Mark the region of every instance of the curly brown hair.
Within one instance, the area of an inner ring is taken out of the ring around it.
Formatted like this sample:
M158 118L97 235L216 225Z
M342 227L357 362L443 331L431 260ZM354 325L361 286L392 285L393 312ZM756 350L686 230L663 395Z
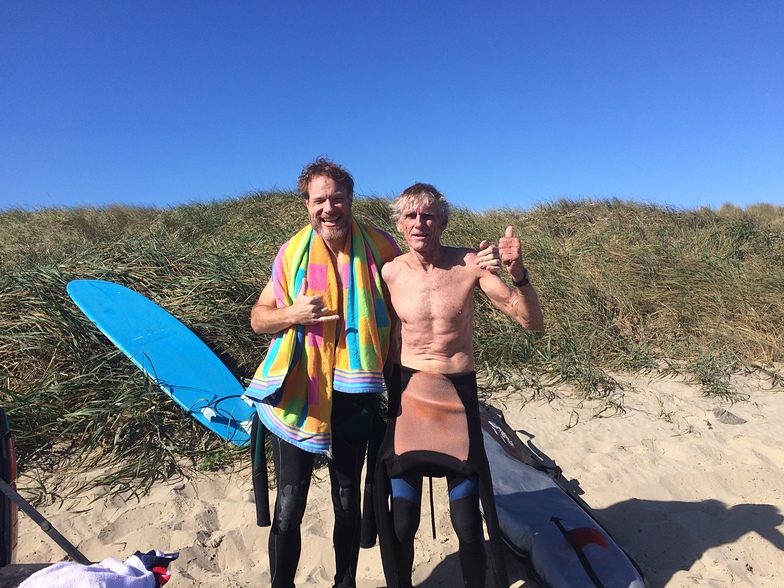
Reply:
M297 181L297 186L299 194L307 200L309 198L308 187L313 178L325 176L330 178L345 188L348 197L353 197L354 181L350 173L343 167L333 162L325 157L321 157L304 167Z

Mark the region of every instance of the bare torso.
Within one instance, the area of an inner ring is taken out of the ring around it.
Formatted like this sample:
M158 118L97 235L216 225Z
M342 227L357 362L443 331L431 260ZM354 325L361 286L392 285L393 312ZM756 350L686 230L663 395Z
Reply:
M435 373L450 374L474 370L475 366L472 344L474 311L473 292L483 271L475 262L476 252L470 249L441 247L441 255L436 263L424 264L409 252L386 264L381 271L388 288L392 305L400 322L402 340L401 347L401 364L413 369Z

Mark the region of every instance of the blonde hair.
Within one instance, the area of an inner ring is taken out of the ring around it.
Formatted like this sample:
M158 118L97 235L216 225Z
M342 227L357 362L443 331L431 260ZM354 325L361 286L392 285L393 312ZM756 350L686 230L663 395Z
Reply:
M449 216L449 205L444 195L437 190L433 185L424 183L416 183L405 190L391 203L392 213L392 221L397 222L402 216L404 211L412 207L428 206L432 205L436 206L438 218L443 221L447 221Z

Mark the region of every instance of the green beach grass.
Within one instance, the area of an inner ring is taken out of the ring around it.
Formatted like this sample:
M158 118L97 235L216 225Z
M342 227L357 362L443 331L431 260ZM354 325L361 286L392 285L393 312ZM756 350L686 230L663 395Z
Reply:
M198 426L140 373L90 322L68 298L65 285L72 279L112 280L144 294L179 318L210 346L242 382L251 377L270 339L252 333L248 313L267 279L277 248L308 221L299 196L282 192L250 194L229 200L163 209L128 207L10 210L0 214L0 402L6 408L16 437L20 468L42 471L100 468L107 472L87 484L104 484L111 492L138 491L182 468L208 468L247 463L247 452L234 448ZM568 384L585 397L604 399L615 408L613 372L680 373L701 387L704 393L734 399L729 375L740 370L765 372L781 387L784 355L784 208L768 205L688 211L621 201L564 200L526 210L502 209L478 214L456 207L442 241L449 245L477 246L482 239L498 240L507 225L514 225L545 314L546 332L528 334L493 308L481 294L476 297L475 351L489 388L516 388L519 393L547 398L556 384ZM354 200L355 215L398 236L389 218L388 199L374 197ZM50 493L46 478L31 493Z

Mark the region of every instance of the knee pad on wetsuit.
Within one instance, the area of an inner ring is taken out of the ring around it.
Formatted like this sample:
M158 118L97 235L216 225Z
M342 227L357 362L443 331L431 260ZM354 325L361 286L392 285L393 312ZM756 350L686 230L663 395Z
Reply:
M276 503L275 516L275 523L279 532L286 532L293 527L298 527L301 523L304 515L307 499L307 482L294 485L288 485L280 489Z
M348 523L352 522L359 516L360 512L359 495L350 487L339 487L333 493L333 505L337 523L343 522Z
M356 510L359 505L358 497L353 488L347 487L342 487L338 489L340 509L348 513Z

